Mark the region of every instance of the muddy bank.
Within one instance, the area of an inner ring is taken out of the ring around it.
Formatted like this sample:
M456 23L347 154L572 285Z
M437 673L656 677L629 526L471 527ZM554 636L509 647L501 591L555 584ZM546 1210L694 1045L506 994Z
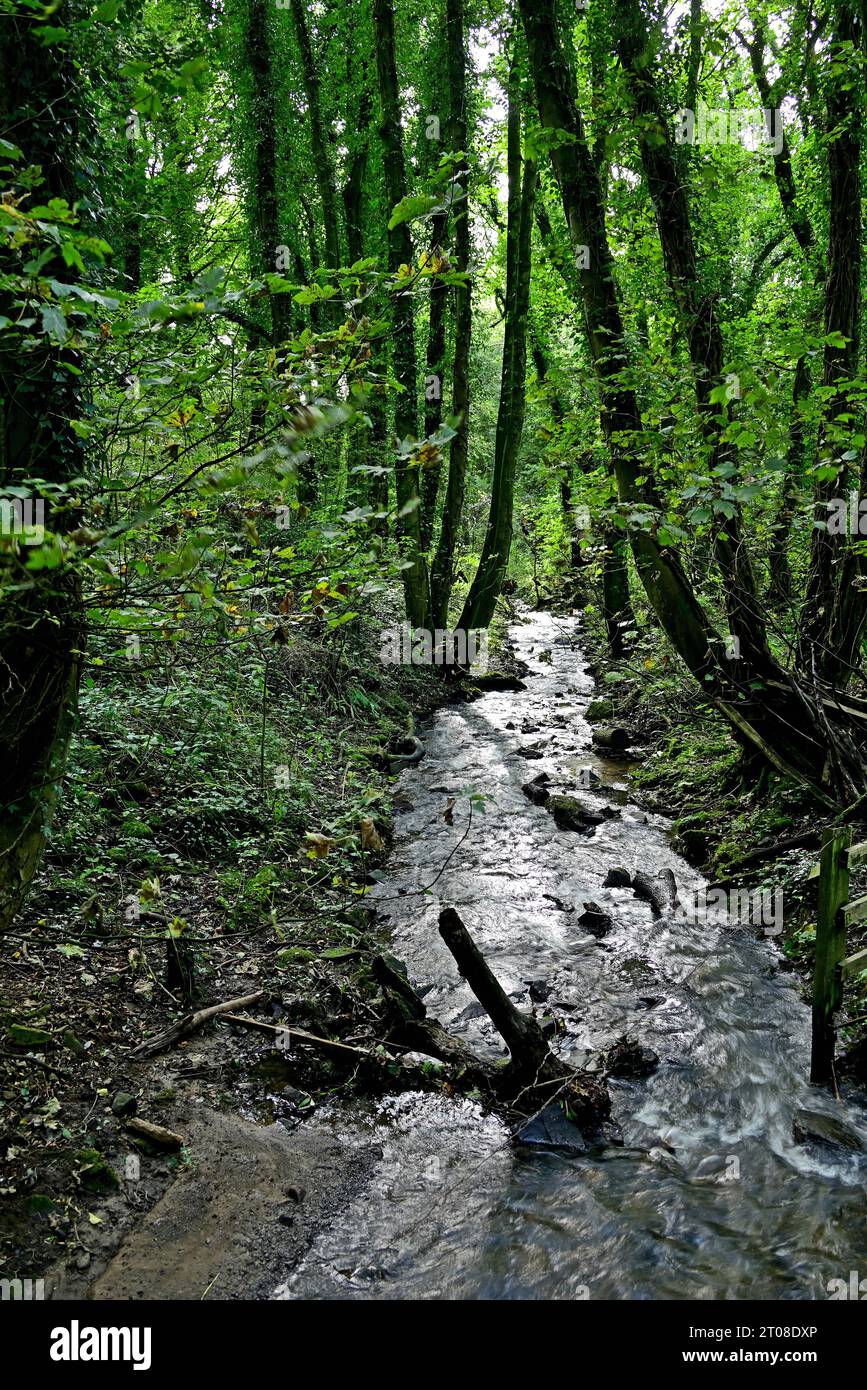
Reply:
M66 1264L48 1272L45 1292L54 1299L252 1300L268 1297L278 1281L300 1260L319 1231L337 1217L353 1193L362 1186L383 1151L374 1144L351 1147L341 1136L341 1123L288 1128L277 1120L269 1126L200 1105L192 1111L185 1105L177 1109L177 1123L185 1126L190 1158L154 1205L128 1230L117 1249L116 1232L108 1238L105 1252L93 1227L84 1236L93 1255L86 1273ZM109 1202L104 1217L110 1222L114 1214Z

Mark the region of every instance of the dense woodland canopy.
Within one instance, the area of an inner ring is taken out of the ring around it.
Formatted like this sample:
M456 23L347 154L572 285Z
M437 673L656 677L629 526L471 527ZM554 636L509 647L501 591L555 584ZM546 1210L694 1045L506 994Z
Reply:
M485 0L218 0L2 1L0 343L2 496L2 914L9 925L39 864L73 744L64 795L74 799L109 745L127 816L150 757L174 756L184 785L223 757L234 776L189 810L244 818L259 792L278 823L303 793L273 773L291 761L292 731L271 721L281 663L314 643L329 654L331 677L362 709L370 698L356 679L362 634L406 621L419 630L487 628L513 569L531 599L560 598L603 619L615 659L641 646L643 666L689 674L695 700L724 718L747 781L777 773L807 787L825 807L847 806L865 792L863 654L867 584L858 498L867 494L861 249L865 23L859 0L725 0L658 7L646 0L522 0L493 6Z

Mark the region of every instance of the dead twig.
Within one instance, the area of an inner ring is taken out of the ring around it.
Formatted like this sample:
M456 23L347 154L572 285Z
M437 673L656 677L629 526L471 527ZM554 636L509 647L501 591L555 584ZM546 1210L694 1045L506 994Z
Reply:
M189 1036L211 1019L252 1005L259 1002L266 997L266 991L259 991L253 994L237 998L185 1015L169 1028L142 1043L129 1054L133 1057L148 1057Z

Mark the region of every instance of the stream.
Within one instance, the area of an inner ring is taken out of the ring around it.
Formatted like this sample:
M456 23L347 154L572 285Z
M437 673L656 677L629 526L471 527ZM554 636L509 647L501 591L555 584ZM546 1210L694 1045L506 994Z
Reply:
M578 619L531 612L511 630L514 649L530 669L525 692L493 692L472 703L447 706L422 733L426 756L397 782L395 844L384 874L370 896L431 1016L490 1057L506 1055L501 1040L460 976L436 929L440 906L455 905L501 984L522 1009L551 1010L566 1025L555 1046L576 1063L627 1033L659 1055L659 1066L649 1079L609 1083L624 1145L573 1155L515 1146L505 1126L470 1100L416 1092L386 1098L357 1120L352 1142L380 1153L371 1182L317 1240L275 1297L370 1299L827 1299L829 1280L867 1277L867 1153L833 1145L795 1143L792 1124L799 1108L843 1122L850 1137L867 1145L867 1111L857 1097L842 1104L808 1086L810 1019L793 974L782 970L779 948L762 927L733 925L720 913L701 920L670 912L657 919L629 888L602 887L610 869L673 871L681 894L702 889L703 879L671 849L666 820L640 811L628 800L626 765L597 757L584 714L595 688L584 664ZM588 836L562 830L520 788L543 771L552 789L619 812ZM585 902L594 902L614 919L612 930L600 941L577 925ZM345 1127L346 1119L325 1111L310 1123Z

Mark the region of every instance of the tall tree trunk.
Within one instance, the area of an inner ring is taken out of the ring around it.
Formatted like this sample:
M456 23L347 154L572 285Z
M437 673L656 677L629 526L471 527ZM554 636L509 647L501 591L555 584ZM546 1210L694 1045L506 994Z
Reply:
M620 500L661 512L660 500L639 444L643 427L634 392L622 383L622 367L628 359L597 171L588 147L575 95L574 79L563 50L554 0L520 0L542 126L568 133L573 139L553 146L551 155L574 250L582 256L581 286L589 349L600 388L602 432L609 443ZM630 523L629 536L638 573L659 622L689 669L731 724L738 737L756 747L779 771L793 772L817 787L825 772L826 742L818 731L809 703L780 670L778 688L765 687L757 694L721 666L721 641L702 609L682 569L674 546L659 543L653 526ZM845 768L837 772L845 780Z
M797 360L793 390L790 432L784 477L778 506L772 529L769 557L769 582L768 601L776 606L790 602L792 595L792 579L789 561L789 547L792 523L797 505L799 482L803 475L806 458L805 426L803 408L812 388L812 378L807 357L805 353Z
M408 451L408 442L418 439L417 380L413 294L404 290L396 293L392 324L394 376L402 388L395 405L394 425L399 453L395 475L399 546L404 563L403 580L406 616L413 627L430 628L430 585L426 559L422 550L418 468ZM373 16L382 121L381 133L387 201L392 210L407 193L395 53L394 16L391 0L373 0ZM409 224L404 221L388 230L389 268L394 275L402 265L411 265L413 255Z
M774 177L786 221L807 262L817 279L821 279L823 273L813 228L808 216L798 201L789 142L785 124L780 122L780 151L774 155L773 164ZM753 31L752 39L742 39L748 50L756 86L764 109L771 110L776 108L780 99L780 93L776 84L771 84L765 68L765 52L767 41L767 29L764 19L754 5L748 4Z
M435 628L445 629L448 625L449 603L453 584L455 556L464 503L469 439L470 359L472 324L472 289L469 281L454 288L454 348L452 386L452 413L459 420L450 446L447 484L443 505L439 538L432 566L432 621ZM447 0L446 18L450 109L448 140L451 152L466 151L468 143L467 87L464 0ZM455 220L454 239L454 270L469 276L471 255L471 229L469 199L469 166L465 158L455 170L454 197Z
M334 172L329 154L322 114L320 83L302 0L291 0L292 15L300 56L310 130L311 147L316 184L322 209L326 266L336 270L341 263L339 226ZM332 318L339 318L341 313L340 301L335 301L331 313Z
M255 277L277 269L278 247L282 246L277 188L278 180L276 135L277 127L269 20L270 6L267 0L249 0L244 36L244 56L252 92L251 126L254 133L251 153L252 173L247 193L249 223L252 229L251 268ZM287 295L270 296L272 341L276 346L291 333L291 298Z
M694 112L696 106L702 55L702 0L691 0L690 7L689 36L689 48L687 68L687 80L685 92L685 107Z
M141 217L144 201L144 159L140 156L141 135L135 136L131 129L127 136L127 145L125 155L126 170L123 185L123 215L121 229L124 274L123 289L134 293L141 287L142 273Z
M364 256L365 192L369 181L370 163L370 140L373 118L373 104L367 60L360 65L362 86L357 110L346 125L354 129L349 144L350 153L343 193L349 265L357 264ZM362 468L374 470L363 474L363 481L358 490L361 499L374 513L371 529L383 535L387 527L385 515L388 508L388 485L385 464L387 444L387 416L383 389L375 385L369 392L365 406L366 413L370 421L361 450ZM370 371L378 374L384 369L382 346L374 339L371 344ZM349 74L354 72L353 53L348 60Z
M602 606L609 651L613 659L620 659L626 652L625 631L633 621L630 603L628 561L628 541L621 531L611 527L605 532L602 580Z
M464 605L459 627L466 630L485 628L490 624L507 570L512 539L515 476L523 429L525 396L527 327L531 265L531 238L538 173L534 161L524 160L522 178L520 76L518 58L514 55L509 77L507 134L508 156L508 197L506 311L500 392L489 517L479 564Z
M837 0L826 84L829 185L829 244L825 301L823 384L829 393L822 430L822 450L839 469L835 478L816 486L816 519L824 521L823 505L833 498L848 498L850 487L857 486L862 497L867 493L867 448L862 449L860 478L854 474L846 455L851 452L852 427L846 418L855 409L849 388L858 371L861 298L860 287L862 256L861 217L860 134L863 100L859 84L852 80L849 64L834 58L836 45L852 45L850 52L859 50L863 33L854 0ZM863 559L852 547L852 538L817 528L813 530L807 595L802 615L801 661L805 669L831 682L844 684L850 677L867 616L867 603L862 589L854 584L865 572Z
M769 561L770 579L768 597L770 604L779 605L789 602L792 596L792 581L789 563L790 532L806 458L806 446L803 407L812 389L812 374L808 357L805 353L797 360L793 390L789 447L780 499L773 527ZM798 200L789 142L785 124L781 122L779 152L774 153L773 170L782 209L786 222L800 249L809 272L819 287L825 276L812 223ZM765 65L767 26L764 18L755 5L748 4L753 36L749 39L738 33L748 51L757 90L764 109L773 111L780 101L782 76L774 85L769 81ZM813 327L812 313L807 326Z
M356 111L345 112L349 153L346 179L342 191L346 229L347 255L350 267L363 258L363 213L364 189L369 163L369 130L372 113L372 102L367 77L367 64L361 63L361 92ZM373 466L373 431L371 427L360 426L355 433L361 444L359 451L363 466ZM361 482L348 477L346 486L354 506L367 499L369 474ZM367 413L373 425L373 393L367 400ZM353 76L353 59L356 54L350 53L347 65L347 77Z
M584 563L581 551L581 533L575 517L572 483L572 467L570 458L560 458L557 462L557 480L563 523L569 546L569 558L570 568L576 578ZM562 428L566 413L560 394L550 377L548 358L539 330L534 326L532 330L533 343L532 354L538 380L546 389L548 407L558 428Z
M442 420L442 400L447 334L446 311L448 296L448 287L441 278L435 278L431 284L426 362L424 434L428 439L439 430ZM441 478L441 465L438 459L423 469L421 477L421 532L423 549L428 552L432 543ZM440 214L433 220L431 246L433 255L439 255L445 246L447 226L447 214Z
M715 294L705 292L701 286L686 186L674 154L674 147L660 101L655 68L639 0L615 0L618 48L631 96L638 145L656 220L669 285L683 323L692 367L703 435L709 452L707 467L712 475L719 465L733 461L733 449L722 438L727 421L725 404L715 398L723 384L724 347ZM727 614L732 635L738 640L742 657L763 672L772 666L765 625L750 557L737 507L727 501L714 515L714 550L724 583Z
M443 415L443 387L446 361L449 288L440 277L430 283L424 398L424 434L427 439L439 431ZM450 81L447 19L445 40L437 33L426 64L431 68L430 87L422 98L424 109L430 111L443 102L447 102L444 122L445 150L451 149L451 107L455 99L450 91ZM423 469L420 476L422 545L427 554L430 550L433 540L442 471L442 457L438 454ZM449 207L444 207L431 218L428 255L441 258L449 246ZM432 177L431 153L442 148L442 144L424 138L423 175L427 180Z
M7 928L21 904L39 864L63 774L74 721L85 622L78 578L69 565L30 571L16 542L5 536L0 551L0 580L4 591L0 627L0 930ZM38 40L39 21L6 16L0 67L0 133L23 150L26 164L42 166L43 182L35 199L42 204L57 196L72 204L82 193L74 178L78 131L74 64L61 43L44 46ZM68 482L83 472L82 447L68 423L82 413L76 375L62 364L77 367L73 351L46 346L23 355L13 345L0 353L0 490L26 486L33 494L35 478L59 485ZM59 250L39 272L68 283L76 273L65 265ZM58 519L48 501L44 502L46 532L69 530L69 522ZM3 252L3 273L21 273L14 252Z

